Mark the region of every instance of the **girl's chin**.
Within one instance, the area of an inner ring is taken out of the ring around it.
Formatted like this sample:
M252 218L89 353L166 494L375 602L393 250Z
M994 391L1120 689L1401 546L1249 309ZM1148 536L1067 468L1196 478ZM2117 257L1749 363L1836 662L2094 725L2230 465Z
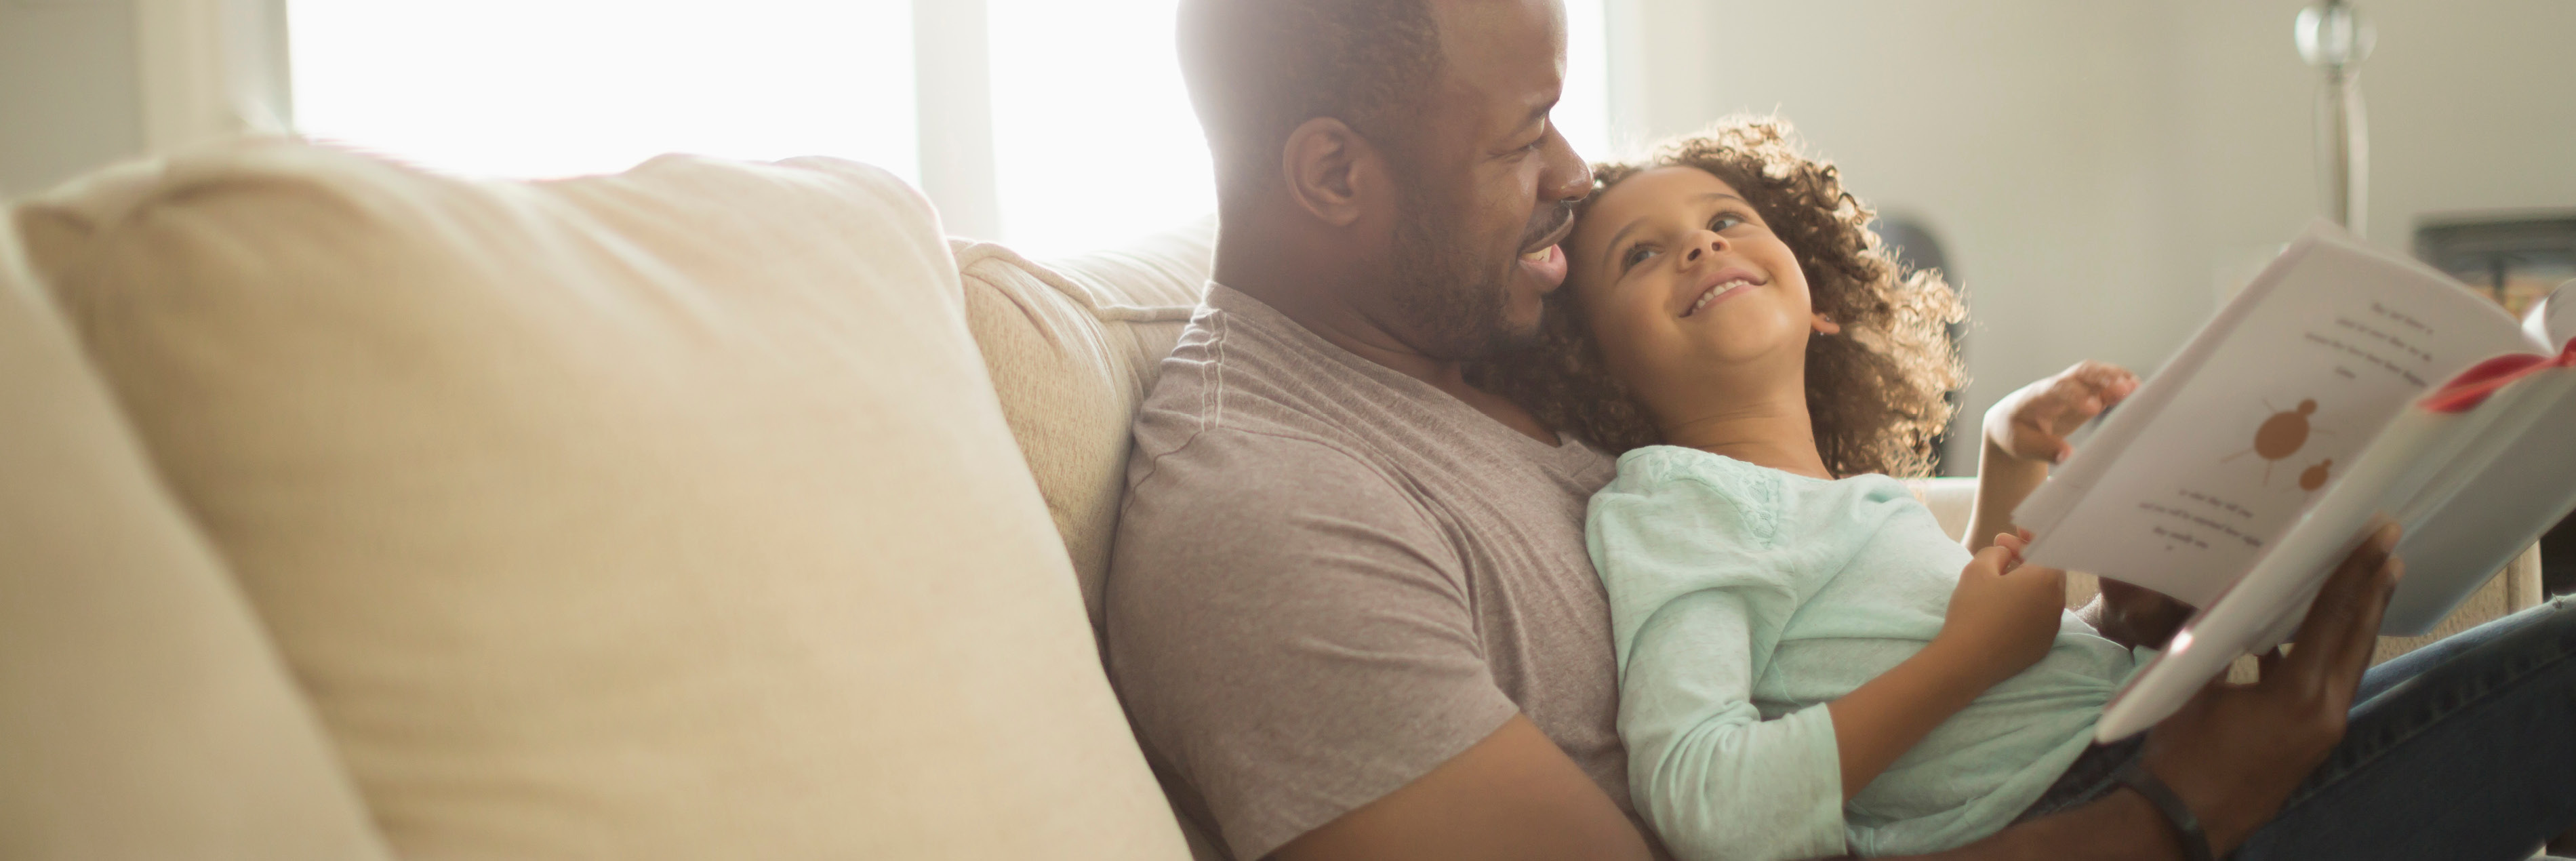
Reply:
M1776 328L1726 325L1712 319L1706 327L1684 327L1693 353L1706 362L1719 365L1756 365L1788 357L1802 362L1807 344L1804 329L1784 331Z

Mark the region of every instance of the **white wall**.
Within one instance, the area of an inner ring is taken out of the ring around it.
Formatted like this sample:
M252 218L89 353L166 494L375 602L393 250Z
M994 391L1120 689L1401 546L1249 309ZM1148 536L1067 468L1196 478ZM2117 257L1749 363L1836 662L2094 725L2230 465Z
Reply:
M1974 4L1803 0L1624 0L1613 27L1632 27L1636 55L1613 60L1618 120L1651 137L1686 131L1732 111L1779 112L1797 123L1815 148L1842 163L1851 188L1883 209L1922 219L1939 235L1971 303L1967 414L1971 419L2005 391L2087 357L2151 370L2201 322L2227 284L2249 272L2316 212L2311 120L2316 78L2295 54L2289 34L2299 0L2162 0L2150 3L2067 3L2060 0L1991 0ZM2576 4L2558 0L2360 0L2380 30L2379 50L2363 67L2374 153L2369 238L2403 252L2418 215L2476 209L2576 207L2576 72L2564 50L2576 27Z
M2372 151L2368 234L2373 243L2393 250L2408 250L2417 219L2429 214L2529 208L2576 209L2576 33L2576 4L2560 0L2361 0L2361 8L2378 25L2379 49L2362 67ZM2278 240L2306 221L2315 206L2310 113L2315 90L2288 44L2289 22L2301 4L2282 0L2192 0L2187 5L2186 56L2177 68L2191 113L2185 116L2189 194L2230 201L2191 226L2213 242L2247 247Z
M142 152L144 135L135 47L136 31L133 0L0 0L0 199L30 194L92 167Z
M34 193L83 172L119 160L253 131L284 129L288 115L283 0L0 0L0 200Z

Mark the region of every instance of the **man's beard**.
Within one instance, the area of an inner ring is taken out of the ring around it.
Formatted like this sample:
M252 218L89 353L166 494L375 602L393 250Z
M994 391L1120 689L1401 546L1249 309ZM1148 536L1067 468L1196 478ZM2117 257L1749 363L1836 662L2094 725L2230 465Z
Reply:
M1442 206L1418 180L1401 182L1401 209L1394 239L1392 300L1412 325L1413 347L1431 358L1456 361L1485 358L1532 344L1539 333L1535 323L1519 327L1509 318L1509 291L1519 269L1516 247L1497 258L1494 249L1474 247L1473 238L1453 228L1444 216L1455 208ZM1545 226L1551 230L1562 221L1552 220Z

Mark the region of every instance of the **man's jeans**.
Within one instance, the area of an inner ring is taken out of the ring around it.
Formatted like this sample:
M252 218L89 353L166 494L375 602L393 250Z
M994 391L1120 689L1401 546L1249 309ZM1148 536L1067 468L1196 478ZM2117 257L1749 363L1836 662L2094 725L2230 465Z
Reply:
M2446 859L2526 859L2545 840L2576 824L2576 597L2563 597L2450 637L2366 671L2341 744L2291 797L2277 818L2257 831L2233 856L2244 861ZM2089 750L2023 818L2071 807L2112 792L2111 772L2137 752L2137 739Z

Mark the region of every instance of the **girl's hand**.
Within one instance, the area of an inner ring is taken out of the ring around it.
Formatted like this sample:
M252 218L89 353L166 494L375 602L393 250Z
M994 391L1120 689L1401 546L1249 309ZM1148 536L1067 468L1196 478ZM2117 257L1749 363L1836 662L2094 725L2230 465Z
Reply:
M2056 375L2028 385L2004 397L1986 412L1983 424L1989 450L2026 461L2058 464L2073 454L2073 448L2064 437L2136 390L2140 380L2126 369L2088 359Z
M2021 564L2020 552L2030 540L2026 531L2023 535L1999 534L1994 545L1980 552L1962 572L1947 610L1944 625L1931 645L1984 672L1988 687L2041 660L2055 643L2064 610L2065 576L2061 570Z

